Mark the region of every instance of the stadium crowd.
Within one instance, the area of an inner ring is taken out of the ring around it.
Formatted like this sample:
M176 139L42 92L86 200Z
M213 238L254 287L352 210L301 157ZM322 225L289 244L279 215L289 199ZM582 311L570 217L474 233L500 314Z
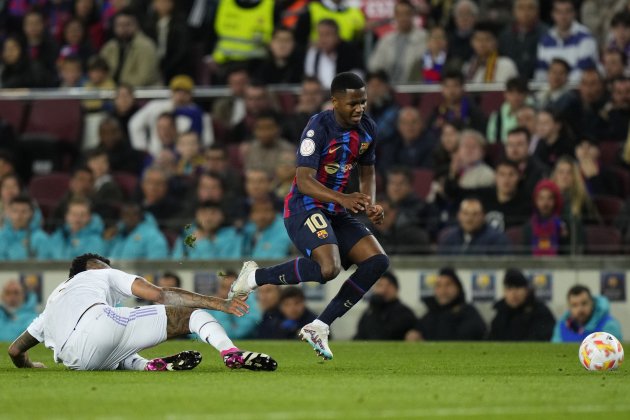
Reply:
M622 253L630 240L630 77L630 1L460 0L456 1L234 0L211 1L137 0L8 0L0 4L0 89L49 87L115 90L114 100L93 99L82 101L82 134L53 142L43 133L23 133L23 124L12 124L0 108L0 260L67 259L85 252L98 252L116 259L195 259L284 258L294 251L282 223L282 203L294 177L295 147L310 116L329 107L326 91L334 74L350 70L365 76L368 88L367 112L378 122L378 201L386 211L384 224L370 227L389 254L491 254L520 253L541 256L583 253ZM134 97L134 88L168 85L170 97L141 102ZM396 93L396 85L408 83L437 84L441 92L416 96ZM195 101L194 88L207 85L227 85L229 96ZM468 83L504 83L502 97L466 93ZM298 97L271 92L269 85L300 85ZM531 92L529 81L547 82L544 88ZM194 236L194 247L184 243Z

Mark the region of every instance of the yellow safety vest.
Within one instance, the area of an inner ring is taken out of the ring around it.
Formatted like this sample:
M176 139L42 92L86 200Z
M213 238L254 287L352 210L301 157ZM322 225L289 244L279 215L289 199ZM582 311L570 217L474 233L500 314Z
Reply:
M217 44L212 55L215 62L220 64L230 61L241 61L264 57L266 53L265 45L270 42L273 30L273 20L274 0L263 0L254 8L243 8L237 5L236 0L220 0L215 21L215 31L218 37Z
M324 19L331 19L337 22L339 29L340 38L345 41L353 41L357 33L363 30L365 26L365 18L361 10L357 8L347 8L342 11L334 11L327 8L319 2L311 2L308 7L310 12L311 26L310 41L313 42L318 39L317 28L317 23Z

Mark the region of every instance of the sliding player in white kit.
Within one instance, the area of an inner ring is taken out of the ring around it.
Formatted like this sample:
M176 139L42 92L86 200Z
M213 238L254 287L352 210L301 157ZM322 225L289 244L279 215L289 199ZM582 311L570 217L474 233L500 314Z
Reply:
M44 368L44 364L30 360L27 351L40 342L44 342L46 347L53 350L55 360L74 370L142 370L157 371L194 369L201 361L201 354L195 351L185 351L172 356L146 360L136 352L156 345L170 338L195 332L201 339L220 351L226 366L233 369L240 368L271 371L277 369L277 363L266 354L240 350L236 348L216 319L204 309L218 310L238 316L247 312L248 305L239 299L229 300L197 294L177 288L159 288L141 277L110 268L108 259L95 254L85 254L73 259L68 280L57 287L49 297L45 309L9 347L9 354L14 364L20 368ZM131 308L114 306L122 299L132 296L158 303L158 305Z

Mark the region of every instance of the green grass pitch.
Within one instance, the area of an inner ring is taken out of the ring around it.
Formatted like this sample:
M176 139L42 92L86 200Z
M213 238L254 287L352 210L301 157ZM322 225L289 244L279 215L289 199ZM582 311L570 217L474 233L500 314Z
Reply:
M6 353L6 343L0 345L0 418L100 418L113 419L132 418L276 420L311 419L409 419L413 418L458 419L593 419L605 414L607 419L630 419L630 363L613 372L587 372L578 364L577 345L472 343L403 343L331 342L336 359L324 363L302 342L239 342L240 347L270 353L280 363L277 372L230 371L223 366L217 352L201 342L174 341L144 352L145 357L154 357L188 349L198 349L205 358L196 370L185 372L73 372L51 362L52 353L40 345L30 352L32 359L46 363L49 368L45 370L20 370L13 367Z

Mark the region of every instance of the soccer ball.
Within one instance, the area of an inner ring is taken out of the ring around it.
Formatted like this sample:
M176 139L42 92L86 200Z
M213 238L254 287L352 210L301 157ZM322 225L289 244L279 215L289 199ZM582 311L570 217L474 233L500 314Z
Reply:
M583 367L588 370L595 371L615 370L621 365L624 359L624 352L621 343L611 334L604 332L595 332L586 337L581 344L579 350L579 359Z

